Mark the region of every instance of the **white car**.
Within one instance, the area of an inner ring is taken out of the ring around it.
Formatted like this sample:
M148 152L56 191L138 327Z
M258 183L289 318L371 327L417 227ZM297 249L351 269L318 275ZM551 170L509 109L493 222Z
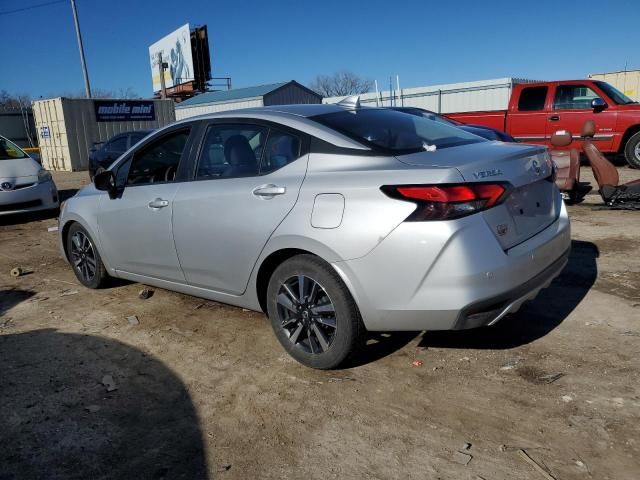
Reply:
M23 213L42 210L53 210L59 208L59 199L57 190L50 173L15 144L4 137L0 136L0 215Z

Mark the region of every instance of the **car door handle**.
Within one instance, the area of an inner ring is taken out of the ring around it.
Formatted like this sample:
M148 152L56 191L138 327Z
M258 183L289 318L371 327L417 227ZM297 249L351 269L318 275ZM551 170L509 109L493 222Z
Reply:
M265 197L269 198L273 197L277 195L282 195L286 193L286 187L279 187L275 185L270 184L270 185L261 186L253 190L253 194L260 197Z
M160 198L156 198L156 199L150 202L149 202L148 206L153 209L158 209L166 207L169 205L169 201Z
M560 120L560 116L556 115L553 115L548 117L548 119L551 121L556 121Z

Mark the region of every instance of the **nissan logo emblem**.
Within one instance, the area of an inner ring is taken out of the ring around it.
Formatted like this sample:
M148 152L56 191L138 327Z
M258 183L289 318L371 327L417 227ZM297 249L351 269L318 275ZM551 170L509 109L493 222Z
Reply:
M532 166L534 173L538 176L539 176L541 172L541 168L537 160L533 160L532 162Z
M4 191L9 191L13 189L13 184L10 182L2 182L0 185L0 189Z

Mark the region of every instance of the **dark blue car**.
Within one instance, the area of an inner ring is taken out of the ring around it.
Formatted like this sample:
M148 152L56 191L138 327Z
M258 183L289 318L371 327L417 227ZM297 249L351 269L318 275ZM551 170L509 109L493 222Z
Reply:
M89 153L89 174L92 179L99 168L106 169L116 159L136 143L153 131L152 128L148 130L143 130L119 133L107 141L94 143Z
M427 118L457 127L486 139L505 142L516 142L516 140L510 135L505 132L485 126L464 124L455 120L450 119L434 112L424 109L416 107L390 107L392 109L413 115Z

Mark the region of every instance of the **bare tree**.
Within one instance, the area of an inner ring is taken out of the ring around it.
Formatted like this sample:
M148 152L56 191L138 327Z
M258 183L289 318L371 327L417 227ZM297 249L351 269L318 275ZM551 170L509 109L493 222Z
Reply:
M23 94L10 94L7 90L3 89L0 92L0 107L15 109L22 108L26 108L30 106L31 100L29 95Z
M373 86L373 80L363 78L349 71L340 71L330 75L318 75L311 83L310 87L324 97L346 96L360 94L369 92Z

